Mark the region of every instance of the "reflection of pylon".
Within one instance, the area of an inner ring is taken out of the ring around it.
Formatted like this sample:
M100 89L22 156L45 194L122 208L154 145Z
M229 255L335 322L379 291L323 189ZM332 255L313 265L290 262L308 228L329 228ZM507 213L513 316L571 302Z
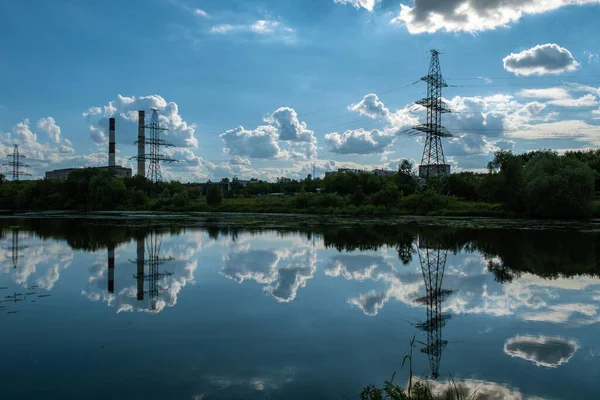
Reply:
M29 286L24 293L20 293L14 292L10 295L4 296L4 299L0 300L0 303L7 303L7 304L11 303L15 305L20 302L33 303L37 302L38 298L43 298L50 297L50 294L38 295L35 290L39 286ZM8 314L14 314L18 313L18 310L13 310L7 309L7 306L0 304L0 311L6 310Z
M146 242L146 247L150 256L146 259L144 257L144 241L138 239L138 258L131 261L137 264L137 274L133 276L137 279L138 285L138 300L143 300L143 293L150 295L151 306L151 310L155 311L157 307L158 294L166 289L158 287L160 278L171 276L172 273L158 271L160 266L173 260L171 257L159 257L162 241L162 237L156 233L152 232ZM144 281L148 281L148 290L143 291ZM148 265L148 274L144 272L144 265ZM141 250L140 247L140 241L141 241Z
M427 320L416 327L427 332L427 345L421 351L429 356L431 371L431 378L435 380L439 375L439 370L442 353L447 344L447 341L442 340L442 329L451 316L442 312L442 303L452 292L448 290L442 290L442 284L447 256L447 250L443 250L439 244L432 246L428 245L427 240L419 240L419 257L426 290L426 296L415 301L427 306Z
M11 259L13 268L16 269L18 266L19 259L22 258L20 251L29 247L27 246L19 245L19 227L12 227L12 235L11 239L12 239L10 248L11 252L9 255L8 253L6 258Z

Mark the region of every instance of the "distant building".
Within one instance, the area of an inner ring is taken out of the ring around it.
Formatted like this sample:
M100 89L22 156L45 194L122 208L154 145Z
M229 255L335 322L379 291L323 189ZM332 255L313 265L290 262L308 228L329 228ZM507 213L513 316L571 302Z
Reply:
M376 169L372 171L373 174L377 176L391 176L397 174L397 171L390 170Z
M100 167L93 167L92 169L100 171L106 171L110 170L114 172L114 177L120 179L131 178L132 174L132 169L119 166L102 166ZM66 180L71 172L82 168L68 168L66 169L59 169L51 171L47 171L45 174L45 178L51 180Z

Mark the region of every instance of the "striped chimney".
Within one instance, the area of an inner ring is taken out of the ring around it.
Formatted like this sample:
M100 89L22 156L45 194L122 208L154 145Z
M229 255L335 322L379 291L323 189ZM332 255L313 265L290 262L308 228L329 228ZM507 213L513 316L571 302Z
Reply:
M116 144L115 139L115 118L110 118L109 121L109 166L113 168L116 164L115 159Z

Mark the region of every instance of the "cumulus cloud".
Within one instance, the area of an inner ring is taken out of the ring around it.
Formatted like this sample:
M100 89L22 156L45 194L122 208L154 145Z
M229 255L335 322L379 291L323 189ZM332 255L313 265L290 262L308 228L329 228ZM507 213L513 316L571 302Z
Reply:
M381 102L376 94L367 94L361 102L351 105L347 108L351 111L357 112L360 114L365 115L373 119L378 118L386 118L390 115L390 111L386 108L383 102Z
M252 130L246 130L241 126L237 128L229 130L220 135L225 144L225 152L233 156L237 156L261 159L262 158L287 158L287 153L281 150L278 143L278 137L276 128L269 126L262 126Z
M221 24L213 26L210 30L210 33L217 35L229 35L239 33L250 33L260 37L270 37L287 43L291 43L295 41L295 30L278 21L270 20L259 20L248 24Z
M316 145L317 141L313 131L308 129L306 123L299 121L296 111L288 107L281 107L263 119L268 125L260 126L250 131L240 127L227 131L220 136L225 143L225 152L232 156L259 159L267 159L271 158L282 159L311 159L316 157L317 149Z
M208 17L208 13L205 11L201 9L195 9L194 12L194 14L202 17Z
M32 127L29 119L24 119L14 125L11 132L4 132L0 133L0 154L7 154L12 153L14 144L18 144L20 153L26 157L27 164L31 166L26 172L31 173L34 178L40 178L49 167L56 168L61 168L77 166L95 166L107 163L107 153L76 154L70 141L59 136L59 142L44 143L40 141L40 135L32 130ZM55 126L60 129L56 123L52 124L50 120L54 121L53 117L47 117L45 123L42 121L42 126L47 127L56 132Z
M515 142L509 140L501 139L493 141L487 139L486 136L474 134L465 134L449 139L448 142L446 154L450 156L486 155L486 156L500 150L511 150L515 147Z
M507 0L491 1L469 0L447 0L443 1L421 0L413 0L413 6L401 5L401 10L398 16L391 23L404 24L411 34L431 33L441 30L452 32L462 31L471 32L484 31L506 26L510 23L518 21L527 14L538 14L548 12L565 6L598 3L600 0Z
M377 129L369 131L362 129L349 130L340 135L336 132L325 135L325 139L331 150L329 151L340 154L351 154L360 155L378 153L382 152L393 143L396 137L393 132L387 131L381 131Z
M376 3L377 3L381 0L334 0L335 3L345 4L349 4L353 6L358 9L362 7L363 8L369 11L373 11Z
M198 148L198 141L196 137L196 126L185 121L180 114L178 104L174 102L167 102L161 95L138 96L127 97L119 94L116 100L112 100L102 107L95 106L88 109L83 115L89 126L91 140L98 144L106 144L108 135L108 119L112 117L117 118L116 134L117 142L132 144L137 138L138 109L146 111L146 122L149 123L154 108L159 110L159 119L162 126L169 129L162 137L178 146Z
M554 368L566 363L571 359L579 347L576 341L558 337L534 336L517 336L506 341L504 347L504 352L510 356L524 359L532 362L538 366Z
M60 135L61 131L60 127L56 123L53 117L47 117L39 120L37 124L38 129L40 129L47 133L53 142L58 143L60 142Z
M507 71L514 73L516 75L523 75L527 76L532 75L558 74L569 71L573 71L577 69L579 65L572 55L570 51L555 44L545 44L543 45L538 45L530 49L517 53L512 53L503 59L504 67Z
M357 155L385 153L386 149L394 143L398 138L401 129L418 123L418 119L412 112L410 107L406 107L393 112L388 109L376 94L371 93L364 96L360 102L350 105L348 109L373 119L381 119L387 121L387 126L382 129L378 129L366 130L362 128L352 130L348 130L342 134L335 132L325 135L325 139L329 147L331 152L342 154L353 154Z

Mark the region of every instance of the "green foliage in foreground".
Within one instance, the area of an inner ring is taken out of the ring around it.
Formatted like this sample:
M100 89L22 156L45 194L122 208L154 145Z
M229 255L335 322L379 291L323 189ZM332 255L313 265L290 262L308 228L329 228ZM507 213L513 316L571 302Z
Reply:
M201 197L198 189L177 182L163 183L152 183L139 176L123 180L116 179L106 171L83 169L72 172L66 181L43 180L15 182L0 181L0 210L69 210L92 211L132 210L285 213L337 214L342 215L419 215L572 218L600 216L600 201L596 200L600 191L600 150L587 152L571 152L562 156L550 151L540 151L517 155L503 151L497 152L488 166L489 173L464 172L451 175L443 181L433 182L430 188L420 187L412 163L405 161L401 163L398 173L385 176L351 172L327 176L323 179L294 180L281 178L274 182L255 181L245 186L235 177L230 183L231 190L222 195L218 185L208 184L206 197Z
M413 384L413 370L412 366L413 352L416 343L425 344L417 341L414 337L410 342L409 353L405 355L402 361L402 369L408 361L409 371L409 376L406 389L394 383L395 371L390 381L385 381L382 388L377 388L374 384L363 389L361 393L361 400L484 400L476 397L477 391L469 395L467 390L458 385L452 380L448 382L443 393L434 394L426 380L418 380Z

